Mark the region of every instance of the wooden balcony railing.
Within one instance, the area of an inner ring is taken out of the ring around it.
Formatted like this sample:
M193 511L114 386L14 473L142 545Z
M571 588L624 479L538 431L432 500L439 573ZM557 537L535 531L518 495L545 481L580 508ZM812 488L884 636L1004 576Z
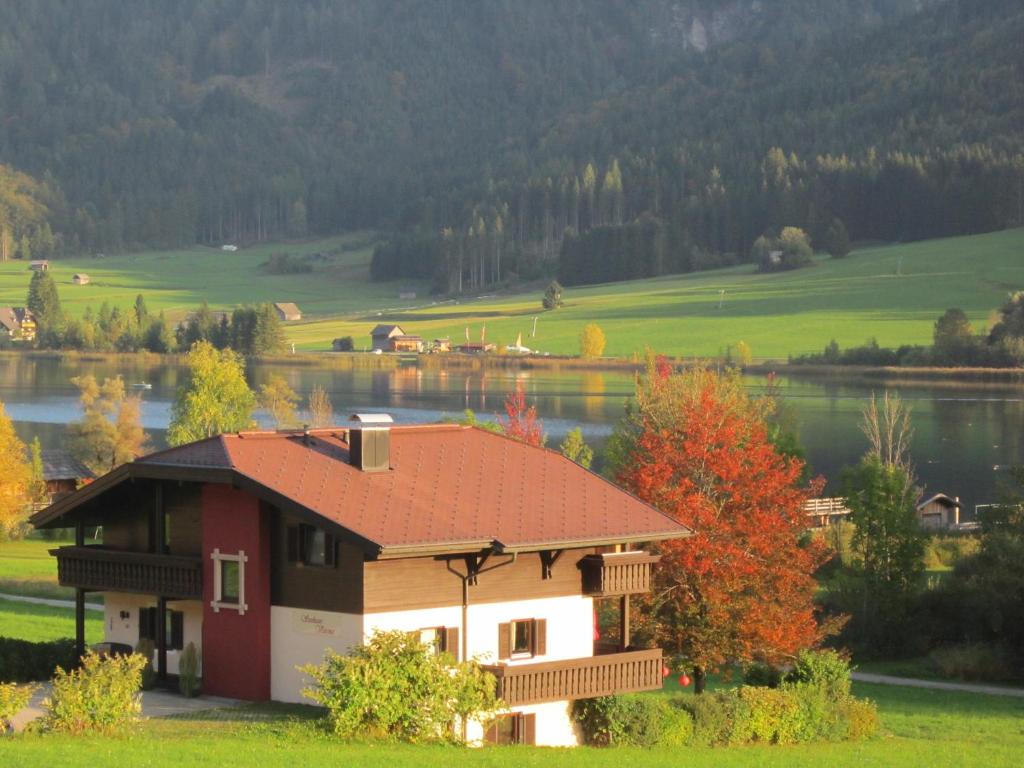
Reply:
M660 689L662 685L663 654L660 649L654 649L610 654L584 658L510 666L498 665L484 667L497 678L498 695L509 707L554 701L582 699L621 693Z
M71 546L50 550L51 554L57 556L58 580L61 585L99 591L118 591L158 595L170 598L202 599L202 560L197 557L187 557L120 551L90 546L84 547Z
M658 561L661 557L643 552L624 552L589 555L581 559L579 566L582 572L583 592L587 596L602 597L645 593L650 591L652 565Z

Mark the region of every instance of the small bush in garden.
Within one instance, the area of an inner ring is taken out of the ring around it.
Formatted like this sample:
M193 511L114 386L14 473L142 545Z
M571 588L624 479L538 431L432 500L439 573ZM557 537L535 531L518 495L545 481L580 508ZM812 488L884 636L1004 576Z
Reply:
M15 715L27 706L35 689L35 686L19 686L13 683L0 683L0 733L10 729L12 720Z
M743 680L744 684L750 686L759 686L772 688L776 688L780 685L783 675L782 670L774 666L763 663L752 663L744 669Z
M146 663L141 672L141 684L142 690L150 690L155 686L157 679L157 674L153 666L153 658L155 650L154 642L150 639L146 638L142 638L138 642L135 648L135 653L145 659Z
M141 710L141 675L147 660L138 654L123 656L100 656L90 651L83 655L79 669L67 672L59 667L53 680L50 696L42 702L45 710L44 725L49 730L71 733L96 732L109 735L121 732L138 720Z
M47 642L34 642L10 638L0 637L0 680L11 682L49 681L58 667L69 669L77 665L74 640L67 639Z
M929 661L939 673L946 677L968 680L1004 681L1015 677L1012 662L1007 653L1000 648L985 644L971 644L947 646L935 649L929 655Z
M837 720L845 726L845 733L843 737L848 740L858 740L870 737L877 734L880 724L877 707L873 701L849 696L837 704Z
M693 725L689 713L677 706L668 698L659 696L619 695L580 700L573 703L573 717L580 723L586 743L597 746L679 746L687 743L692 735Z
M801 701L793 690L765 687L743 686L738 691L738 697L743 704L742 711L743 716L734 727L734 738L744 742L757 742L769 744L794 744L806 739L801 716Z
M744 743L747 739L749 712L748 706L733 692L702 693L684 701L682 705L691 715L694 722L693 743L705 746L727 745Z
M326 708L332 731L341 738L372 738L415 742L438 740L458 742L455 725L457 717L482 721L492 717L501 709L495 695L496 680L474 661L457 663L447 654L435 654L415 637L403 632L376 632L366 645L355 647L350 655L344 656L329 650L322 666L307 665L299 669L312 678L312 685L303 690L303 695Z
M199 678L200 656L193 642L189 642L185 647L179 660L179 689L184 696L191 698L199 694Z
M821 688L830 700L837 701L842 697L850 694L852 669L848 658L833 650L825 649L823 650L804 650L799 653L793 668L786 676L786 682L807 684Z

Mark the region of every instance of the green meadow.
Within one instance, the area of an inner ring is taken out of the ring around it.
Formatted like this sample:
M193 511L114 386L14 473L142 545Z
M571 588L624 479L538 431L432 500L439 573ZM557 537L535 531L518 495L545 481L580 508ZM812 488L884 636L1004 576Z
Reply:
M51 541L31 538L22 540L0 541L0 594L10 594L45 598L70 600L74 598L74 589L58 585L55 558L49 554L49 550L72 542Z
M874 337L883 346L930 343L934 320L948 307L961 307L981 332L1009 291L1024 289L1024 228L988 234L859 249L844 259L819 258L812 268L770 275L758 274L751 265L679 276L566 289L563 308L544 312L540 304L543 282L514 293L440 301L429 295L427 283L414 281L370 282L369 269L373 236L364 232L317 242L261 245L231 253L205 248L51 262L64 305L75 315L104 301L127 307L141 291L151 310L164 310L175 320L206 299L214 310L263 301L294 301L305 313L303 321L288 324L288 338L304 351L328 350L334 337L353 335L357 348L369 346L369 330L379 322L399 323L407 333L463 340L468 328L471 339L511 345L521 332L524 345L553 354L577 354L580 329L588 322L597 322L607 334L606 355L625 357L649 347L676 356L714 356L742 340L749 344L755 358L777 359L822 349L832 338L845 348ZM339 251L304 275L268 275L259 266L272 252L294 254ZM23 303L30 275L24 262L0 263L0 303ZM85 270L94 281L88 286L71 285L72 274ZM401 289L416 290L418 299L399 300Z

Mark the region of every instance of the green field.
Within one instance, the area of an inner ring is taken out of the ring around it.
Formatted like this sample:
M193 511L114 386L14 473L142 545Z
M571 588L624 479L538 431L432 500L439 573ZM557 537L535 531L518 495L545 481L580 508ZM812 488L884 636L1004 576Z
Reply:
M855 693L878 701L885 734L865 742L784 747L625 749L554 749L523 747L464 749L451 747L341 744L318 729L312 708L253 705L236 710L202 713L188 718L146 721L131 738L112 738L26 735L0 741L0 759L17 766L167 765L238 766L351 765L402 768L406 766L544 766L548 768L595 768L633 764L653 767L682 765L727 768L743 766L985 766L989 768L1018 765L1024 746L1024 701L1018 699L881 686L855 685Z
M49 550L71 542L48 541L33 538L24 540L0 542L0 594L13 594L38 597L70 600L74 598L74 589L60 586L57 582L56 559L49 554Z
M688 275L567 289L564 308L549 312L540 310L541 284L527 293L434 303L424 282L371 283L368 276L372 237L366 233L301 244L263 245L228 253L208 248L53 262L52 271L59 284L63 303L75 314L104 300L127 307L141 291L151 310L167 310L173 320L206 299L215 310L258 301L295 301L306 314L302 321L288 324L288 337L300 350L328 350L333 337L352 335L358 347L369 346L369 330L379 322L399 322L408 333L462 340L468 327L474 341L485 327L487 340L508 345L522 332L525 345L554 354L577 354L579 333L586 322L598 322L608 337L607 356L630 356L647 346L672 355L713 356L741 340L750 345L755 358L777 358L821 350L833 337L845 348L875 337L882 346L930 343L934 320L948 307L962 307L980 332L1010 291L1024 288L1024 228L988 234L862 249L845 259L820 258L812 268L771 275L757 274L750 265ZM309 274L278 276L264 274L258 267L272 252L299 254L338 249L343 250ZM30 276L23 262L0 263L0 303L23 303ZM86 270L94 281L88 286L71 285L72 274ZM408 287L418 291L418 300L398 300L399 289ZM537 316L537 336L529 337Z
M75 637L74 614L73 609L11 601L0 598L0 636L36 642ZM86 643L92 644L103 640L103 623L102 614L97 611L86 610Z

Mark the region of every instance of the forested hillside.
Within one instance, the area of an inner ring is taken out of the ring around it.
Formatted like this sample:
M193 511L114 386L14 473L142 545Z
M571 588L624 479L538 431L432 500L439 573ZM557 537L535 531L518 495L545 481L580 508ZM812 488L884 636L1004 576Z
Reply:
M851 238L903 239L988 230L1021 222L1024 200L1021 126L1024 122L1024 9L1010 0L979 3L932 0L637 0L431 0L195 0L122 2L118 0L40 0L0 4L0 165L0 257L52 256L204 242L251 241L370 227L403 233L375 259L375 276L430 276L443 291L560 271L569 282L592 279L589 270L610 279L693 269L747 258L752 241L768 227L803 226L817 243L841 222Z

